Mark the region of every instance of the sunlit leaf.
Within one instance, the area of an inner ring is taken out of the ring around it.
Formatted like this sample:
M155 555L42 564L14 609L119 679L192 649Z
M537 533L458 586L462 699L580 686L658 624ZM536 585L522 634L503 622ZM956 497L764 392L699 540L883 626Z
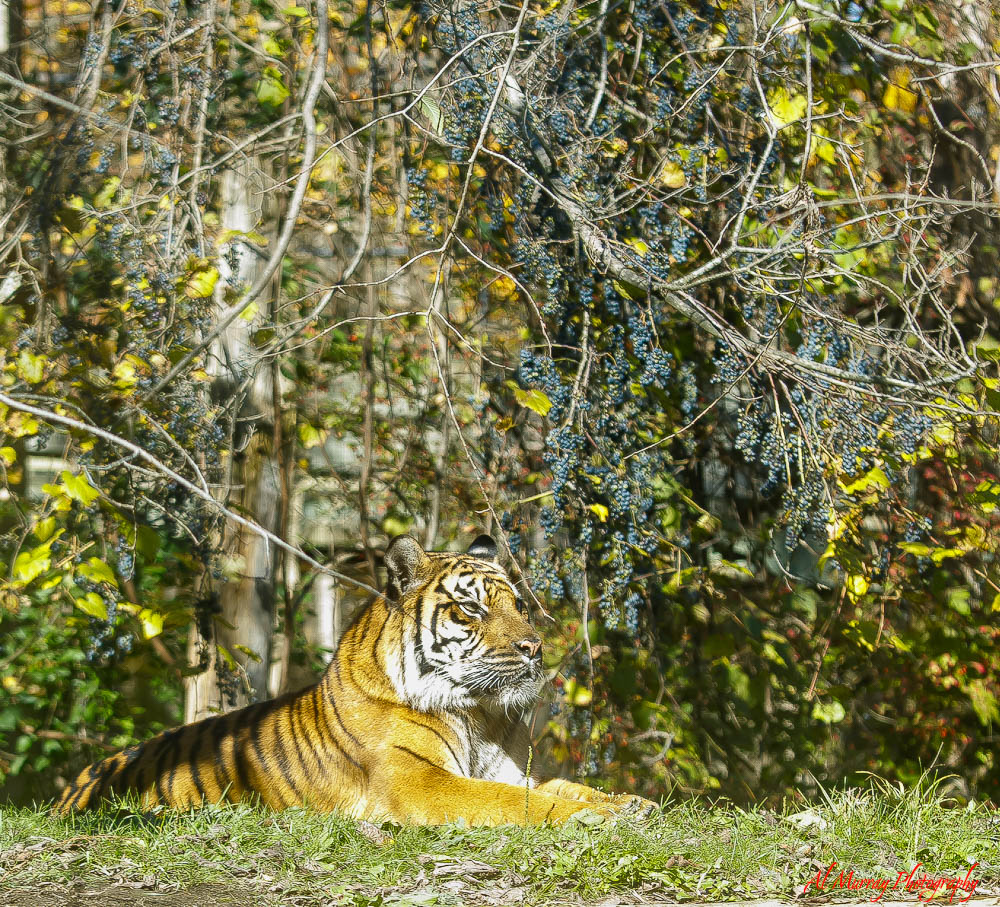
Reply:
M282 104L290 96L290 91L283 83L280 71L273 67L266 67L263 72L256 86L256 96L261 103L276 107Z
M95 498L99 497L99 492L91 486L85 474L81 472L75 475L67 470L63 470L60 475L61 481L69 497L80 502L85 506L89 506Z
M213 266L195 272L187 279L184 292L190 298L203 298L211 296L219 278L219 270Z
M88 592L83 596L79 596L74 599L75 605L82 611L90 616L103 621L108 619L107 608L105 603L101 596L94 592Z

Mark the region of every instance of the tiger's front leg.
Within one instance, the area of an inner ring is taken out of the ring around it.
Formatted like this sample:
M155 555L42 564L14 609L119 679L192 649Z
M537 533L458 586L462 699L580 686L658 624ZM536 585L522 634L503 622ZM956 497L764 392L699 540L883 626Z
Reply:
M636 795L607 793L581 784L558 778L553 778L540 783L535 787L537 791L590 804L610 804L617 807L620 812L639 815L645 817L659 810L659 805L645 798Z
M547 791L455 775L445 769L409 756L371 778L373 788L380 794L372 799L370 812L373 818L422 824L439 824L459 820L475 825L562 823L586 809L610 817L622 811L612 803L587 802Z

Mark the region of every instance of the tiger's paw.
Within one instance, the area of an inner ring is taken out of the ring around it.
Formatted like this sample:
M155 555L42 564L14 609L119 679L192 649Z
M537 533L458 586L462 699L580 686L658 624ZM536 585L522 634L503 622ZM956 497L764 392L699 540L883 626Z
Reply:
M633 795L616 795L607 802L591 802L573 814L570 819L585 825L593 825L624 820L635 821L644 821L660 811L659 805L642 797Z
M641 796L624 794L616 796L614 802L617 816L643 820L649 819L660 811L660 805Z

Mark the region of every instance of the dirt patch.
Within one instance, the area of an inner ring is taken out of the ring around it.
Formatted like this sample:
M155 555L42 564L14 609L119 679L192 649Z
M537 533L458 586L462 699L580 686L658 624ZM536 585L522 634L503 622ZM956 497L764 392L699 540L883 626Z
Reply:
M200 885L176 891L161 891L133 888L117 884L102 886L98 884L69 885L52 883L41 883L30 888L0 890L0 907L229 907L252 904L261 907L273 902L262 896L260 890L236 889L230 885Z

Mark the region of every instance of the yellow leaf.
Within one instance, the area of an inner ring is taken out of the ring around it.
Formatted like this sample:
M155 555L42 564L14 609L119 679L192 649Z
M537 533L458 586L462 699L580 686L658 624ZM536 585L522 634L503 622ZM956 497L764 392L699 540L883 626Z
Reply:
M33 549L20 552L15 559L13 567L13 575L20 585L26 585L48 570L51 564L49 545L47 543Z
M116 194L121 181L119 177L115 176L108 179L98 194L94 197L94 206L100 210L108 207Z
M907 67L894 67L889 74L889 83L886 88L883 97L883 106L889 110L895 110L907 114L912 114L917 106L918 95L909 88L911 80L911 73Z
M65 490L69 497L87 506L99 495L98 491L91 486L86 476L82 473L75 475L67 470L63 470L60 475Z
M162 633L164 625L164 616L158 612L153 611L150 609L145 608L140 611L138 616L142 626L143 637L148 640Z
M137 381L135 366L128 359L123 359L116 364L112 372L112 377L116 378L116 385L119 390L128 390L134 387Z
M519 404L528 408L542 416L545 417L551 408L552 403L544 392L538 389L524 390L514 386L514 395Z
M506 276L502 276L493 282L492 287L495 294L502 299L511 299L516 296L517 290L516 285L512 279Z
M50 539L55 529L55 519L51 516L38 521L33 530L35 535L40 541L45 542Z
M219 278L219 272L214 266L197 271L190 276L185 287L185 294L190 298L204 298L211 295Z
M26 349L22 349L18 358L17 367L19 376L29 383L34 384L40 382L44 376L44 367L48 358L43 355L35 355Z
M771 112L775 120L783 127L804 118L808 102L806 96L802 94L791 95L787 89L783 86L778 88L771 94L769 101Z
M259 312L259 306L256 301L252 301L242 310L239 316L243 321L252 322Z
M9 467L15 463L16 459L16 454L14 448L7 446L3 447L0 447L0 461L2 461L4 466Z
M96 557L90 557L87 562L78 565L77 570L78 574L91 581L97 583L106 583L116 588L118 587L118 582L111 569L105 562Z
M625 243L635 249L640 257L645 257L648 251L648 245L643 241L637 238L629 237L624 240Z
M564 694L567 701L573 705L584 707L589 705L592 700L592 692L586 687L578 683L571 678L566 680L564 688Z
M841 486L845 492L850 493L863 492L872 489L888 489L890 483L884 471L879 467L874 467L857 480L848 484L841 482Z
M863 574L849 574L846 578L846 588L848 596L852 601L856 602L864 596L869 587L869 581Z
M324 442L327 432L321 431L314 426L308 423L301 423L298 427L298 433L300 442L303 448L310 449L318 446Z
M683 170L680 165L672 161L667 161L661 169L658 178L660 183L669 188L683 188L686 184L686 177Z
M609 514L609 510L604 504L595 503L588 506L593 513L595 513L601 522L606 522Z

